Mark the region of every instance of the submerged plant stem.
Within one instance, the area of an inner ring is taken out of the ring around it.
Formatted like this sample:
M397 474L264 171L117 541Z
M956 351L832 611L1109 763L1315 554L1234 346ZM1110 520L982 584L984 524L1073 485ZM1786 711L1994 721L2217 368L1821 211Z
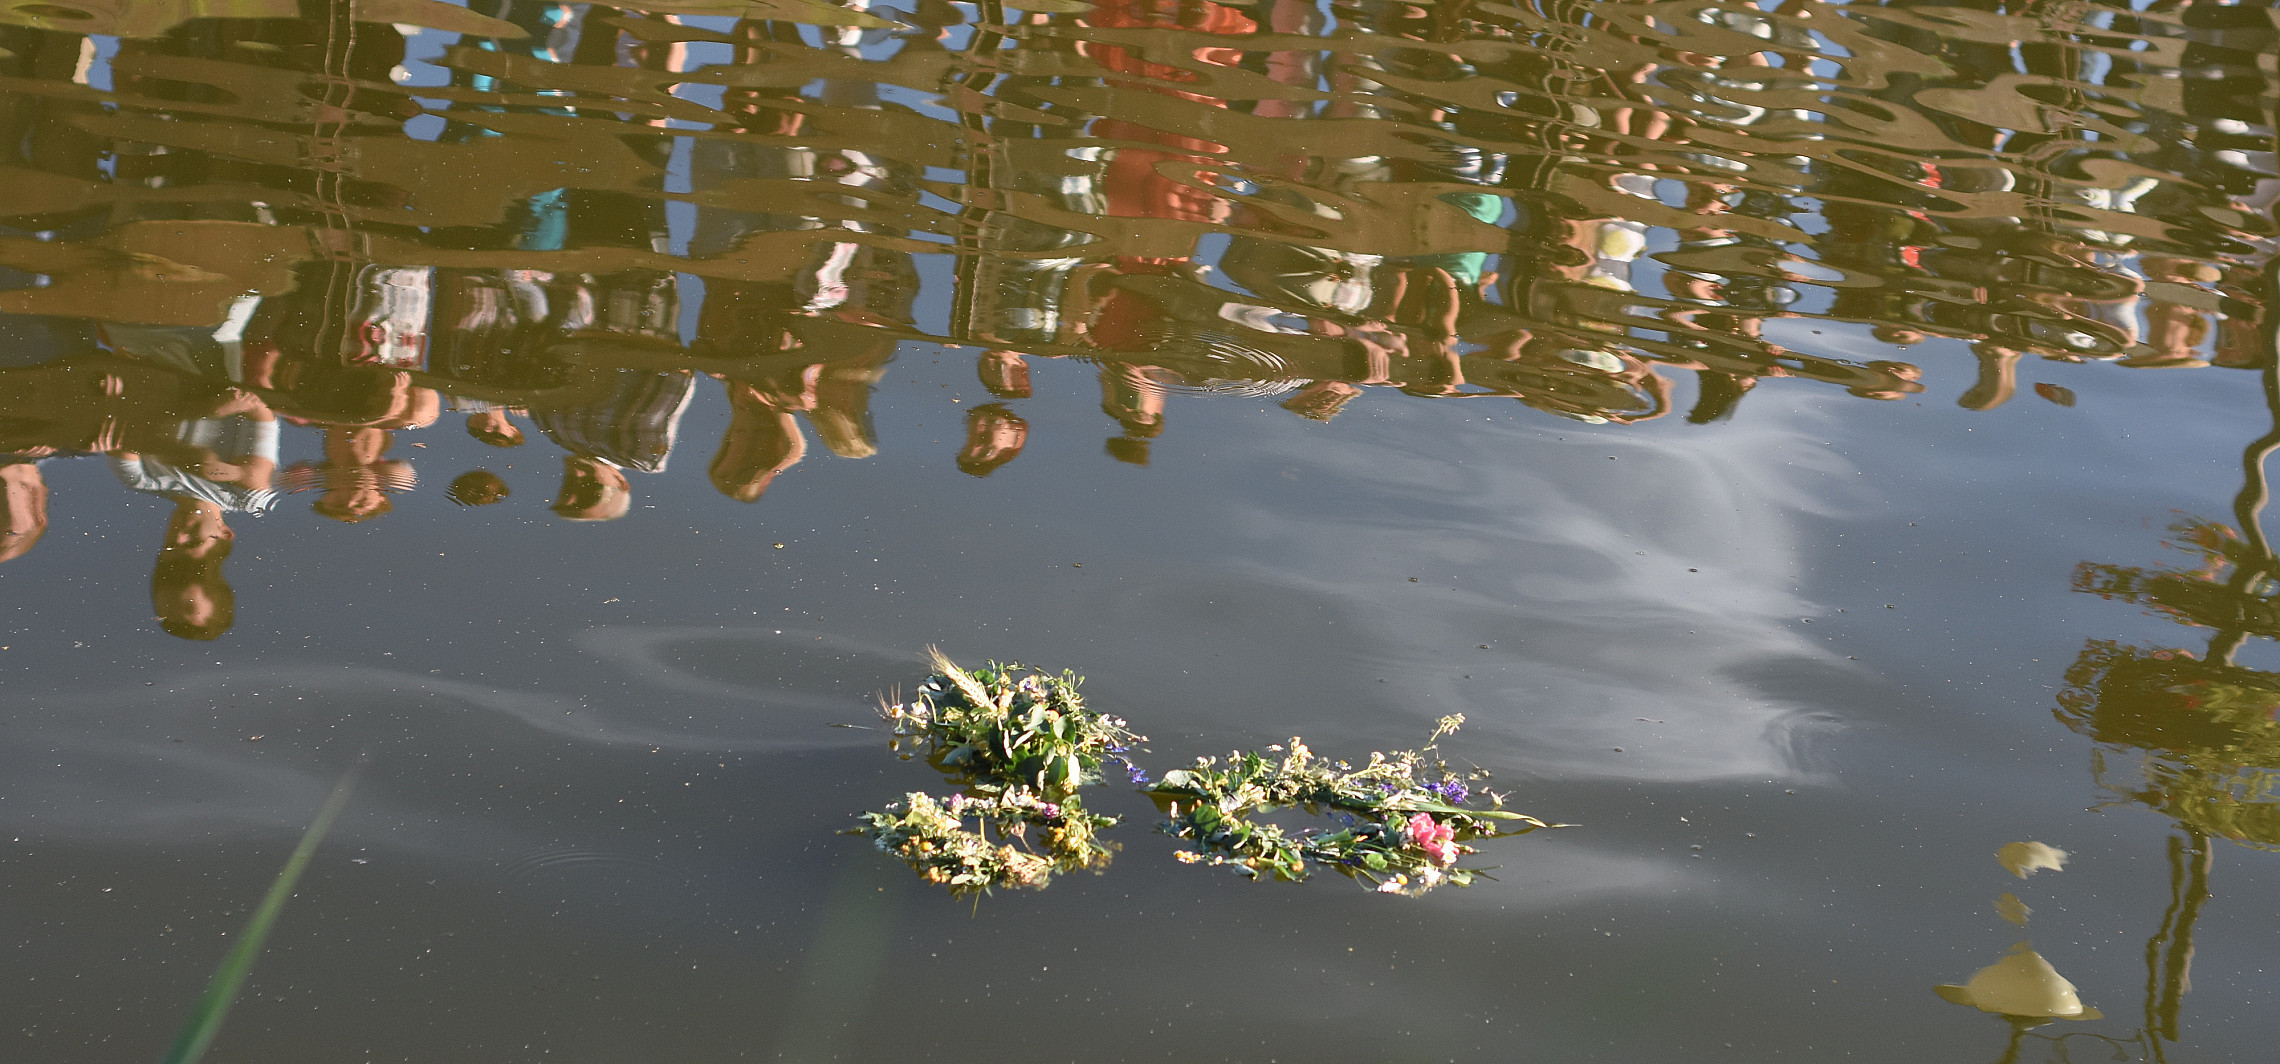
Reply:
M222 961L161 1064L195 1064L212 1043L275 922L319 844L348 801L358 770L352 769L340 779L243 930L236 945Z

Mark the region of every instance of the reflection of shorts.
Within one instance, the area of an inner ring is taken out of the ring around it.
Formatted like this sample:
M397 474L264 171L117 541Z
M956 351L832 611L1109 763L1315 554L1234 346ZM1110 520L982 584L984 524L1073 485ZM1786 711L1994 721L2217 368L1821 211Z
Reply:
M1360 314L1368 308L1373 297L1371 270L1382 261L1380 256L1349 253L1240 237L1233 240L1220 262L1220 269L1229 279L1261 298L1293 302L1349 314Z
M0 368L25 368L44 364L75 353L83 353L95 348L92 326L84 320L40 315L0 314Z

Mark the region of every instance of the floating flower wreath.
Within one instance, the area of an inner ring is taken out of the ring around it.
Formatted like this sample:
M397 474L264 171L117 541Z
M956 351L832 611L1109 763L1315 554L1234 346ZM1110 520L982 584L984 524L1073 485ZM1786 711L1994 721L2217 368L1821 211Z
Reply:
M924 879L963 894L1003 887L1044 888L1053 874L1104 868L1112 851L1098 836L1120 821L1085 810L1078 792L1116 765L1168 813L1162 831L1197 845L1176 855L1183 863L1227 866L1246 877L1301 881L1319 864L1388 892L1416 896L1448 882L1465 887L1484 871L1457 866L1472 841L1559 826L1501 808L1501 796L1486 792L1489 808L1474 808L1467 780L1486 777L1479 769L1460 777L1435 755L1438 740L1463 724L1462 716L1443 717L1422 750L1372 754L1366 766L1319 759L1298 739L1268 749L1280 757L1237 752L1224 761L1206 757L1153 783L1128 755L1146 738L1128 730L1127 722L1084 707L1074 674L1049 675L1022 665L994 663L969 672L929 647L934 671L909 702L881 700L880 714L894 732L893 748L910 739L959 791L941 800L917 791L882 811L865 813L849 833L870 837L880 850L900 858ZM1342 820L1339 830L1292 831L1251 817L1289 807Z
M935 670L908 702L881 700L880 715L891 727L897 750L905 738L923 747L927 760L962 790L939 801L920 791L882 811L863 814L851 833L871 837L880 850L901 858L927 881L946 885L957 895L997 887L1043 888L1053 874L1105 867L1112 852L1097 836L1119 819L1086 811L1076 790L1099 780L1105 766L1119 764L1136 784L1146 778L1127 755L1146 738L1128 731L1125 721L1086 709L1077 690L1082 680L1067 672L1055 677L1013 662L965 671L932 647L927 649Z
M1176 855L1183 862L1229 867L1246 876L1296 881L1306 878L1312 865L1326 866L1388 893L1419 895L1444 883L1467 887L1483 870L1458 867L1461 856L1478 851L1466 841L1522 834L1554 824L1501 808L1501 797L1489 792L1490 808L1471 808L1468 783L1437 757L1427 762L1439 739L1462 725L1462 716L1443 717L1423 750L1375 753L1363 767L1316 758L1301 739L1269 749L1281 758L1238 752L1224 762L1204 757L1191 769L1171 771L1149 792L1171 816L1162 830L1199 847ZM1293 807L1338 818L1345 825L1337 831L1294 831L1250 819L1259 813Z

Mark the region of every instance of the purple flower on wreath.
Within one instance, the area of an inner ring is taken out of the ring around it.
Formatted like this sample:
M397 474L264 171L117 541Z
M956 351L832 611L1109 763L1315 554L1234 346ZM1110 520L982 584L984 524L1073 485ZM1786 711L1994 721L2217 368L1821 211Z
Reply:
M1462 781L1453 779L1436 784L1426 784L1425 789L1439 796L1447 803L1453 805L1461 805L1469 799L1469 790Z

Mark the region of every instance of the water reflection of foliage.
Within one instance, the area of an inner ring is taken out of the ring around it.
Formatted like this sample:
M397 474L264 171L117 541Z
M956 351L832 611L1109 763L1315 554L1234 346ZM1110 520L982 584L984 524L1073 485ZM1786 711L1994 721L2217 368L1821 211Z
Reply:
M2280 848L2280 679L2269 673L2202 661L2187 651L2137 648L2099 639L2090 643L2066 674L2057 715L2065 724L2105 745L2093 764L2099 782L2125 800L2146 805L2199 832L2262 848Z
M2280 845L2280 676L2234 663L2247 638L2280 636L2272 623L2273 576L2280 568L2264 526L2264 509L2271 497L2266 461L2280 445L2280 366L2267 361L2259 376L2270 428L2247 445L2240 459L2244 480L2234 502L2235 528L2199 519L2180 520L2167 545L2199 555L2192 569L2155 570L2085 563L2073 575L2074 590L2146 605L2180 623L2214 630L2204 657L2182 649L2145 649L2093 638L2067 672L2056 715L2072 729L2100 743L2092 757L2094 779L2118 799L2148 806L2170 818L2180 830L2167 840L2170 901L2146 949L2145 1023L2134 1042L2151 1062L2166 1061L2166 1043L2178 1041L2184 994L2189 990L2195 928L2209 898L2215 837L2266 850ZM2026 1032L2016 1025L2005 1061L2016 1059ZM2280 324L2267 320L2261 342L2270 347Z

